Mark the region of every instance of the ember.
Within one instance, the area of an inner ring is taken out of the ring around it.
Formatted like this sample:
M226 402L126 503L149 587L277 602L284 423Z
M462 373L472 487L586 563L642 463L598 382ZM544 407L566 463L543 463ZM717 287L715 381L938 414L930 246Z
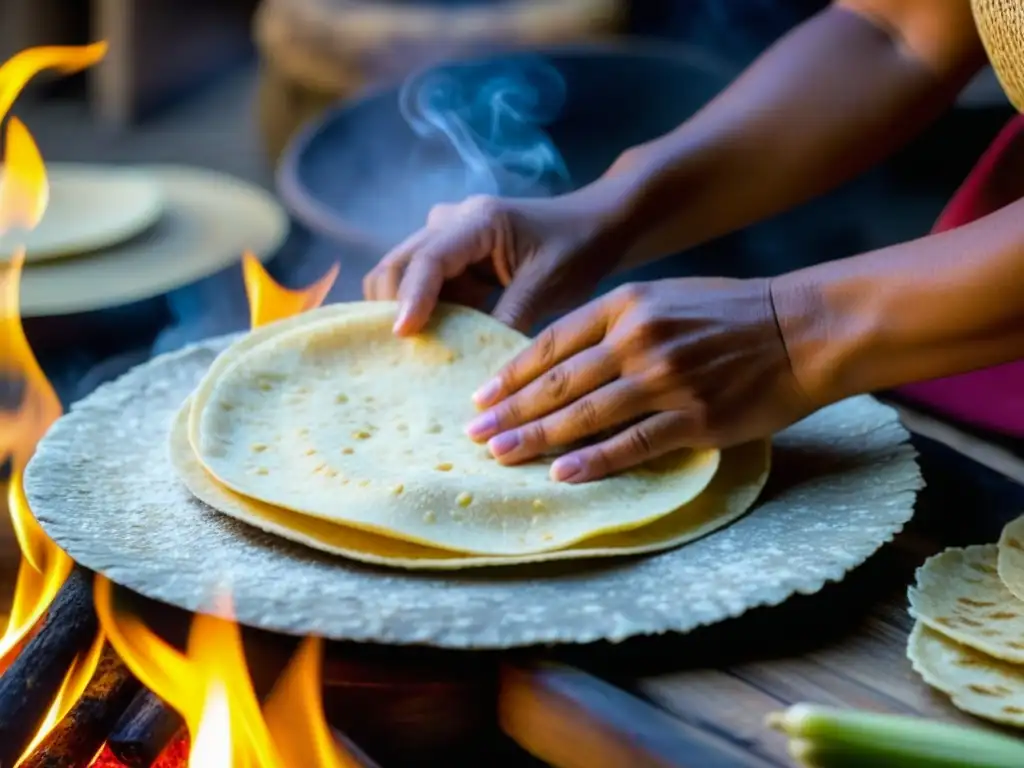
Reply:
M61 405L25 339L19 313L19 282L24 259L23 251L9 264L0 264L0 377L18 387L20 401L14 410L0 413L0 465L10 462L9 507L22 558L11 611L0 640L0 703L14 709L0 718L0 766L74 765L117 766L152 765L185 768L324 766L331 768L370 764L334 735L324 717L321 686L322 641L307 638L271 690L258 696L246 665L240 626L229 618L229 605L221 605L216 616L196 616L185 653L166 643L130 613L117 610L109 581L81 569L47 537L30 510L22 483L23 472L40 439L61 414ZM38 224L47 206L48 189L44 162L26 126L11 117L6 130L3 173L0 177L0 232L29 230ZM253 256L245 254L243 268L253 327L315 308L323 302L339 272L337 266L309 289L293 291L276 284ZM45 67L71 72L91 66L105 55L105 44L75 48L38 48L23 52L0 67L0 121L28 80ZM121 759L105 744L109 738ZM183 719L184 733L175 733Z

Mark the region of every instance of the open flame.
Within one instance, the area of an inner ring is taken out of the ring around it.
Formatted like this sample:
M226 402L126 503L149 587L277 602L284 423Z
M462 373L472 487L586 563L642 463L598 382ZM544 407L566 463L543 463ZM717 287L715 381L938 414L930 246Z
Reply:
M167 644L135 617L116 611L111 584L99 576L96 583L96 605L102 629L91 648L73 661L43 723L19 762L24 760L79 699L97 666L104 641L109 641L140 680L183 716L192 742L188 768L290 768L300 766L339 768L356 765L334 740L324 717L320 686L323 646L319 638L306 638L264 705L257 699L245 661L240 627L234 621L203 615L195 617L185 654ZM0 413L0 467L9 464L11 471L8 492L11 520L22 555L11 611L0 637L0 675L6 669L37 626L72 569L72 560L46 536L31 512L23 487L23 473L39 441L62 412L61 403L29 347L20 319L19 287L25 256L23 249L10 263L0 263L0 382L18 389L17 405ZM0 187L0 233L30 231L42 219L49 198L44 162L28 129L13 117L7 122ZM253 328L321 305L338 275L337 265L307 290L289 290L275 283L251 254L245 254L243 266ZM95 65L106 54L106 43L77 47L43 47L26 50L0 66L0 122L30 79L45 68L70 73Z
M8 506L14 531L22 554L9 616L0 636L0 675L9 665L48 608L72 568L71 559L46 536L30 511L23 488L23 473L39 440L63 411L59 400L40 367L25 337L20 318L19 286L26 253L21 249L9 263L0 264L0 380L18 389L16 405L10 411L0 411L0 465L9 464ZM43 160L29 130L15 117L7 122L4 144L4 161L0 184L0 233L31 231L43 217L48 201L48 185ZM0 118L1 122L26 83L42 69L55 68L68 74L98 62L107 51L104 43L75 48L47 47L27 50L0 66ZM27 754L49 733L81 696L98 663L103 637L97 637L91 649L75 658L54 701L33 738Z
M322 642L316 638L305 639L266 703L261 708L247 668L240 628L234 621L198 614L192 623L187 650L183 654L149 630L138 617L117 610L110 582L98 576L95 591L98 616L111 644L140 681L182 715L192 742L188 768L289 768L301 766L343 768L354 764L333 738L322 711L321 684ZM338 274L337 264L310 288L292 291L274 282L257 259L247 252L242 263L253 328L317 307L324 301ZM229 606L221 606L218 615L230 615Z

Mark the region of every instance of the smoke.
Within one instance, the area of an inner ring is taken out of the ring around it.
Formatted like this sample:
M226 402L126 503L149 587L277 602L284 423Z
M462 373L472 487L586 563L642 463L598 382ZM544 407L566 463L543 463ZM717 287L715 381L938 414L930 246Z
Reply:
M544 128L558 117L565 103L567 85L557 69L539 57L512 57L498 62L450 65L435 69L405 83L399 94L399 109L412 130L427 143L445 140L461 159L463 195L542 196L561 193L571 187L569 172L562 157ZM413 175L412 184L421 182Z

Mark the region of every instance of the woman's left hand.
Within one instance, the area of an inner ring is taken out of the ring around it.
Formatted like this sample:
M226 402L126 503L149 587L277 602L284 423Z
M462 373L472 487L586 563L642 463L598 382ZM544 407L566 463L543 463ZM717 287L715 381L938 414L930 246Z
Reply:
M484 410L466 429L472 439L487 442L492 453L502 464L516 464L588 439L592 442L558 457L550 470L555 480L575 483L601 479L682 447L725 447L769 435L806 415L820 405L799 386L773 306L770 280L674 279L625 286L586 305L550 326L473 397Z

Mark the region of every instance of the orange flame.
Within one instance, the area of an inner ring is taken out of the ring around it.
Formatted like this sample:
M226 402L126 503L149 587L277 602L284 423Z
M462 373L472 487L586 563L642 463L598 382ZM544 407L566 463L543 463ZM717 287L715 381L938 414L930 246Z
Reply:
M322 304L339 274L339 266L336 262L323 277L307 289L294 290L285 288L274 281L252 253L246 252L243 257L243 275L249 304L251 328L256 328L316 308Z
M189 768L222 768L226 766L250 768L290 768L297 766L344 768L355 765L335 742L324 717L320 686L322 645L316 638L306 639L278 682L264 710L257 699L246 664L240 628L234 621L198 614L191 627L187 651L182 654L149 630L136 616L116 610L111 582L98 576L95 592L98 617L110 642L140 681L182 715L191 739ZM314 285L304 290L288 290L277 284L251 254L246 253L242 264L253 328L320 306L338 275L337 264ZM231 611L221 610L217 614L229 615Z
M7 668L49 606L72 568L72 560L45 535L29 508L23 486L23 473L39 441L62 412L61 404L29 346L20 319L19 287L26 253L21 248L10 263L0 263L0 378L21 387L20 400L12 411L0 411L0 464L10 461L11 479L7 490L9 513L22 556L10 612L0 638L0 675ZM47 207L49 192L44 162L31 135L22 122L12 117L7 124L4 146L4 163L0 180L0 235L13 230L26 232L38 225ZM51 47L28 49L0 66L0 122L4 118L21 90L40 70L54 68L69 74L92 65L105 56L106 44L102 43L71 48ZM91 649L75 658L26 755L48 734L81 696L98 663L103 637L97 637Z

